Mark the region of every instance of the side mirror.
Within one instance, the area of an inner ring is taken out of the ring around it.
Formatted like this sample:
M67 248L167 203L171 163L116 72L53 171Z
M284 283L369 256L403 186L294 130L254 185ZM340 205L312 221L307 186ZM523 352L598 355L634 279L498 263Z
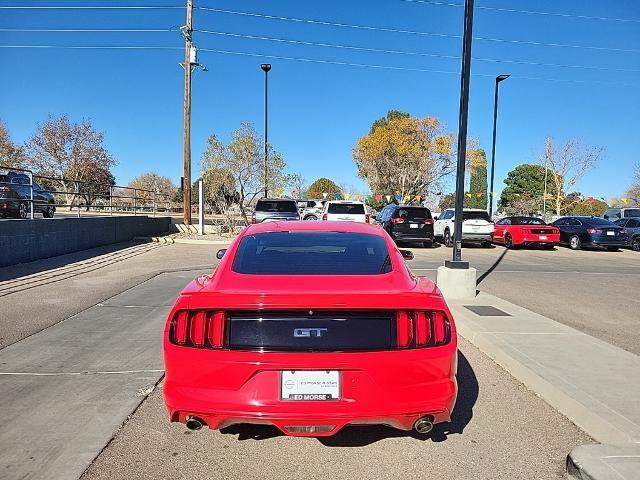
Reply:
M434 222L438 220L438 216L434 216L433 218Z
M413 260L414 256L414 254L409 250L401 249L399 250L402 256L405 260Z
M221 259L223 258L227 250L228 249L219 249L216 254L216 258L220 260Z

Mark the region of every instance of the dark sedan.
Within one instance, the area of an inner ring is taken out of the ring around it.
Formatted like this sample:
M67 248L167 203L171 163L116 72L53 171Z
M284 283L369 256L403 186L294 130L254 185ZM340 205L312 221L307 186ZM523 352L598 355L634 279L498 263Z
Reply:
M434 221L429 209L421 206L399 205L391 204L382 209L378 218L378 222L396 242L417 242L421 243L426 247L431 247L433 243L433 238L434 232L433 227Z
M33 194L33 209L34 213L41 213L46 218L52 218L56 209L54 195L40 187L35 181L31 181L28 175L9 171L8 173L0 174L0 217L14 216L23 219L25 219L29 217L31 199Z
M627 245L627 237L625 229L607 220L597 217L572 216L560 218L551 224L560 230L560 244L568 245L572 250L578 250L584 247L593 246L606 248L612 252Z
M636 251L640 251L640 218L622 218L613 222L619 226L624 228L626 232L627 236L627 246Z

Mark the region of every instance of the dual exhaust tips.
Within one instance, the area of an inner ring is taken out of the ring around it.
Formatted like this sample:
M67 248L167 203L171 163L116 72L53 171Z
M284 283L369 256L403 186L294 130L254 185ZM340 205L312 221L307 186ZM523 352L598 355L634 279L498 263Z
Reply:
M416 421L414 425L414 429L417 433L422 434L426 434L430 432L433 428L434 417L430 415L425 416L420 418ZM189 416L186 420L186 426L189 430L196 431L200 430L207 425L204 420L196 416Z

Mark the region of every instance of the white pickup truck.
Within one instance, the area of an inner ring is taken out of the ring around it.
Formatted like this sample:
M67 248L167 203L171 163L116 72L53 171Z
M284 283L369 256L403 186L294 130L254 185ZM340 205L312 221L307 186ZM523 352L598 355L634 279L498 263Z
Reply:
M489 247L492 243L494 231L494 225L486 211L481 209L473 209L463 208L462 237L462 242L479 242L484 247ZM455 209L446 209L438 218L434 225L434 238L448 246L452 246L455 226Z

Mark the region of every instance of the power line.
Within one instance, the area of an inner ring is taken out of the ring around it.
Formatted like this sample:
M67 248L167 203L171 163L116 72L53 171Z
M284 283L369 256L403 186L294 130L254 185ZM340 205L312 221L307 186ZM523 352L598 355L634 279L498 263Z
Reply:
M461 60L459 55L440 54L425 52L416 52L399 50L385 49L348 45L306 41L235 33L206 30L197 30L197 32L207 34L230 37L299 45L352 50L379 53L429 57L436 58ZM505 60L489 58L473 57L477 61L495 63L518 64L532 66L555 67L604 71L613 71L631 73L640 73L640 70L611 68L586 65L579 65L535 62L519 60Z
M134 33L142 33L171 32L176 31L175 26L174 28L156 29L113 29L109 28L103 29L79 29L75 28L45 29L12 28L0 28L0 32L14 32L19 33L32 32L49 33L47 32L60 33L113 33L117 32Z
M283 60L322 64L368 68L426 73L459 75L460 71L452 70L445 70L429 69L349 62L299 57L293 57L256 53L203 48L198 48L199 51L219 54ZM119 50L184 50L184 47L170 46L144 46L122 45L115 46L111 45L52 45L0 45L0 48L19 49L33 48L38 49L87 49L106 50L110 49ZM636 87L637 85L628 83L585 80L564 79L528 76L513 74L512 77L525 80L583 84L615 85ZM494 74L471 73L472 76L490 78L495 78Z
M524 14L546 16L553 16L565 18L573 18L587 20L612 21L634 23L640 23L640 19L619 18L611 17L594 16L556 12L539 11L486 6L475 6L475 10L496 11L494 12ZM464 7L464 4L427 0L400 0L407 3L412 3L425 4L439 6L460 7Z
M184 6L155 5L151 6L110 6L112 5L104 6L41 6L0 6L0 10L139 10L162 9L184 9Z
M363 25L350 24L292 17L279 16L259 13L230 10L207 7L194 7L200 10L205 11L226 14L252 17L308 24L375 31L436 37L462 39L461 35L450 34L401 29ZM640 53L640 50L593 46L557 43L551 43L512 39L508 39L485 37L472 37L476 40L503 43L521 44L550 47L557 47L606 51L611 51L627 53Z

